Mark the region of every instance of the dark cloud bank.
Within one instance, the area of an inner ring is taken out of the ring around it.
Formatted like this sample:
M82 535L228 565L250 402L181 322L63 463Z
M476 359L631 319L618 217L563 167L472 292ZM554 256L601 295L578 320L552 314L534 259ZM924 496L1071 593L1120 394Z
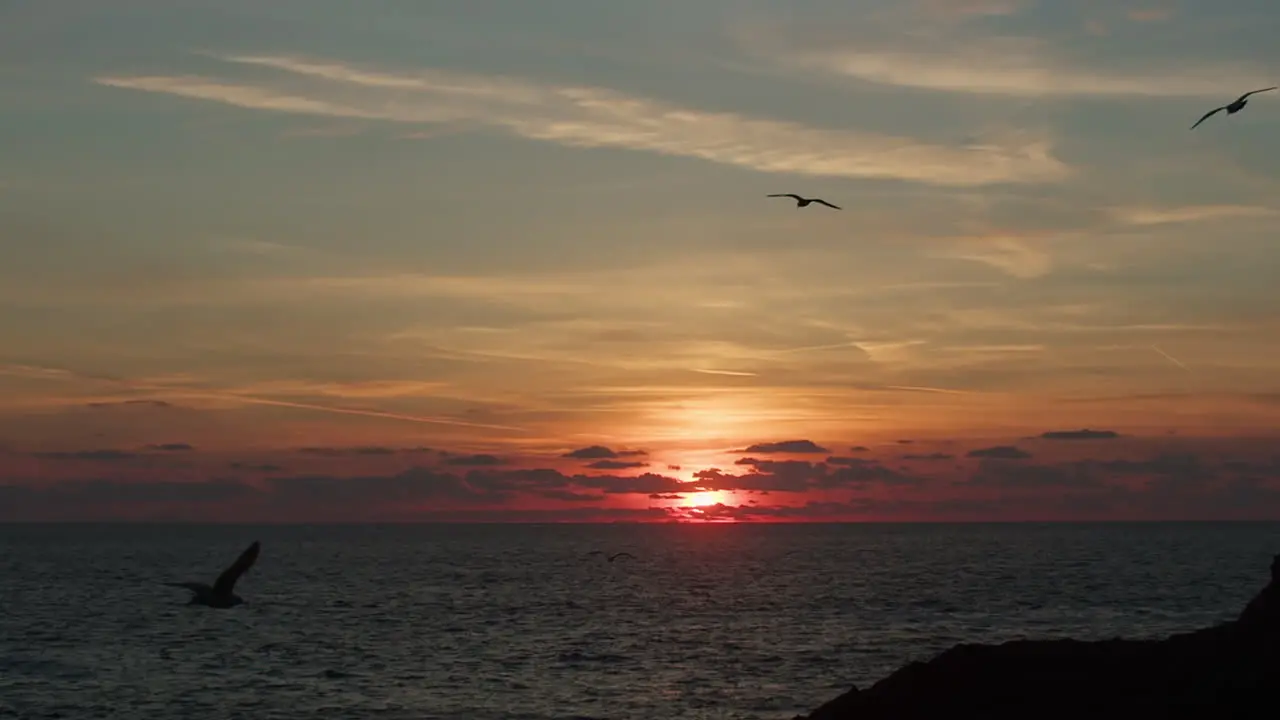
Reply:
M50 461L77 461L96 470L94 479L49 483L33 476L0 485L0 520L192 520L266 522L463 521L656 521L682 519L766 521L801 520L991 520L1280 519L1280 458L1253 460L1211 458L1193 453L1162 453L1144 458L1037 463L1029 452L1008 444L974 449L958 460L940 452L903 456L911 465L894 468L868 457L829 455L820 459L789 458L785 455L811 455L824 448L807 440L750 445L730 472L713 467L697 472L693 483L649 471L634 476L584 471L634 468L644 463L598 445L564 454L573 460L591 461L582 472L516 468L494 455L388 449L302 449L299 454L329 457L415 455L432 463L395 472L351 477L320 474L290 474L280 465L265 463L223 464L238 477L212 477L203 482L140 482L128 480L130 462L194 454L181 443L143 453L117 450L42 453L35 456ZM665 507L697 491L731 491L734 501L696 509Z

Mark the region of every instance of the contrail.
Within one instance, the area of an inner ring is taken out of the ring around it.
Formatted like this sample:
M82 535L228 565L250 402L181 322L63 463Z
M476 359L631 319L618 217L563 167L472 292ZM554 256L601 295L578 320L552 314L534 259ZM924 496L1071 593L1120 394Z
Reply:
M847 341L839 343L820 345L796 347L773 351L773 354L786 354L802 352L832 349L851 348L861 349L856 341Z
M692 368L691 371L706 374L731 376L744 377L754 377L759 375L753 372L712 369L696 368Z
M412 415L375 410L270 399L225 391L176 388L154 383L141 383L117 377L91 374L63 368L24 364L0 364L0 375L11 375L33 378L70 381L79 380L99 382L123 387L135 391L161 393L168 397L218 399L258 405L294 408L311 411L389 419L415 423L448 425L528 433L527 429L511 426L468 422L450 418Z
M886 385L884 389L912 392L964 395L969 395L984 394L975 391L959 390L953 389L922 386Z
M177 391L171 395L177 397L199 397L237 401L247 404L252 404L309 410L339 414L344 414L388 419L419 423L451 425L457 426L520 432L527 432L524 428L493 424L475 423L447 418L411 415L374 410L277 400L224 392L195 392Z
M373 410L287 401L250 396L227 392L179 391L169 392L170 397L218 399L236 401L246 404L251 404L308 410L331 413L390 419L417 423L436 424L520 432L528 432L524 429L512 426L468 422L448 418L412 415Z
M1156 352L1172 363L1184 370L1189 372L1191 369L1184 363L1161 349L1152 343L1151 348Z

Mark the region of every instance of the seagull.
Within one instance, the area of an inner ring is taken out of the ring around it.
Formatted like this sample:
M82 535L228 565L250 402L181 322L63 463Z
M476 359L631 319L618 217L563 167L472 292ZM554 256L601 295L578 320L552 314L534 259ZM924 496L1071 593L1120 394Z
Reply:
M1247 98L1252 95L1258 93L1277 89L1278 85L1272 87L1251 91L1241 96L1230 104L1217 108L1207 113L1196 122L1190 129L1194 129L1205 120L1217 113L1225 109L1229 115L1237 113L1247 105Z
M632 554L625 552L620 552L615 554L608 556L608 562L612 562L619 558L624 556L630 558L634 559L634 556Z
M218 576L212 587L203 583L192 582L178 583L164 583L168 586L186 588L194 593L188 605L203 605L213 608L226 609L244 603L243 599L233 593L233 589L237 581L256 561L260 548L259 542L255 541L227 568Z
M815 202L840 211L841 208L819 198L804 198L795 194L789 193L787 194L772 194L767 197L790 197L796 200L798 208L803 208Z

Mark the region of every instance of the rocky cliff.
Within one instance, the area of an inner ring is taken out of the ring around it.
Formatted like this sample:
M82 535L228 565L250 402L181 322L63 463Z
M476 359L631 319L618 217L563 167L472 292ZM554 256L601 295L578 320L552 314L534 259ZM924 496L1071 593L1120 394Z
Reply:
M855 688L798 720L913 720L919 718L1082 718L1086 720L1109 720L1113 718L1280 718L1280 554L1272 561L1270 582L1246 607L1236 620L1159 640L1016 640L997 645L961 644L926 662L913 662L864 690Z

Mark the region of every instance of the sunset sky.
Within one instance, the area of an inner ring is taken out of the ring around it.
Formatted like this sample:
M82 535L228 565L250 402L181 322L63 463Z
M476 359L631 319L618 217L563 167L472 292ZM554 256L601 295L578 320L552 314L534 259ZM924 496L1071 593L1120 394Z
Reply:
M0 0L0 520L113 519L253 521L480 520L971 520L1280 518L1280 235L1280 91L1255 96L1243 112L1188 129L1205 111L1280 80L1280 9L1273 0L726 0L618 2L591 0ZM764 196L787 192L823 197L842 211Z

